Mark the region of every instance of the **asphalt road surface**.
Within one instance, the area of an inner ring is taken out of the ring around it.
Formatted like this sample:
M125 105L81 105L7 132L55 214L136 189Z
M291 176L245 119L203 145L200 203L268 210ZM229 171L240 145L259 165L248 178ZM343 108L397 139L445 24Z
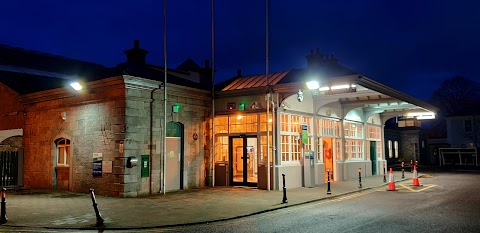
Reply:
M480 173L431 173L431 175L420 179L421 187L411 187L411 181L396 184L397 191L386 191L386 187L364 191L340 197L288 208L234 220L200 225L195 225L171 228L121 231L116 232L403 232L480 232ZM22 229L22 232L62 232L58 230ZM107 230L105 231L79 231L82 232L115 232ZM16 232L15 229L2 229L8 231ZM65 232L79 232L77 231L61 231Z

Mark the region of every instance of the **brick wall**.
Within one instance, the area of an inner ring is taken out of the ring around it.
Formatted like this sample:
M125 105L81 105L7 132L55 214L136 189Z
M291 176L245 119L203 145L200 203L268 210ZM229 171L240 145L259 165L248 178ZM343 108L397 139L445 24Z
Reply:
M118 133L124 128L125 97L125 88L121 79L111 79L97 82L87 93L63 93L64 98L52 99L52 93L48 91L44 93L28 95L23 98L27 109L24 132L24 143L25 147L24 156L24 186L41 189L58 189L56 176L58 172L62 188L66 186L65 171L56 171L55 166L55 140L66 137L71 143L71 154L68 186L70 191L77 192L88 192L88 188L94 188L99 195L115 195L115 183L121 182L123 171L115 171L118 173L105 173L100 177L93 177L92 173L93 163L93 153L102 153L103 161L112 161L113 166L118 166L123 169L123 162L117 159L119 141L123 140L124 135ZM108 88L101 87L108 84Z
M8 87L1 83L0 84L0 97L1 103L0 112L0 130L17 129L22 128L23 122L23 118L24 118L22 110L23 109L21 104L18 100L19 94L14 91Z

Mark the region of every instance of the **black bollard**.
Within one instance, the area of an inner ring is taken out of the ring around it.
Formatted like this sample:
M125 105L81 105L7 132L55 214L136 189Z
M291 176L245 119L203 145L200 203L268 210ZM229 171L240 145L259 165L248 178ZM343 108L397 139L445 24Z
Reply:
M8 220L8 218L6 212L6 188L2 188L1 195L1 209L0 224L3 224L7 222Z
M90 191L92 201L94 209L96 216L96 226L101 226L104 222L103 218L101 216L100 212L99 212L97 203L95 198L94 189L91 188Z
M358 188L362 188L361 177L361 168L358 168L359 176L359 183Z
M404 172L404 162L402 162L401 166L402 164L402 179L406 178L405 177Z
M282 174L283 178L283 197L282 204L288 203L287 197L286 195L286 191L285 178L285 174Z
M328 179L326 180L328 180L327 185L327 194L331 194L330 183L330 170L327 170Z
M384 167L384 171L383 182L386 182L386 165L382 166Z
M410 171L412 174L413 170L413 160L410 160L410 166L411 164L410 169L411 167Z

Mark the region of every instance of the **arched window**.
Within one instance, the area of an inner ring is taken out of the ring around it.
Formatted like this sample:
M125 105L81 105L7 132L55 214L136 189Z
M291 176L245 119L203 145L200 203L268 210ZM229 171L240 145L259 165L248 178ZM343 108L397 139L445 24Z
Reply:
M392 142L391 140L388 140L388 146L389 158L393 158L393 155Z
M61 138L56 141L57 153L57 166L69 166L70 156L70 140L63 138Z

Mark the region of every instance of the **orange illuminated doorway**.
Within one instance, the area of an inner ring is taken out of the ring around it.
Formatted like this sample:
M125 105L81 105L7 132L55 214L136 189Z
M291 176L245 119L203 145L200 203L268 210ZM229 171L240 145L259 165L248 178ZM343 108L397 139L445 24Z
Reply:
M258 167L257 156L257 136L229 136L229 160L231 163L229 174L230 182L231 185L250 186L256 187L258 182L257 165Z
M323 152L325 169L325 173L324 178L325 176L325 182L327 182L328 178L328 169L330 172L330 180L333 181L334 166L333 165L333 138L324 138L322 139L323 145Z

